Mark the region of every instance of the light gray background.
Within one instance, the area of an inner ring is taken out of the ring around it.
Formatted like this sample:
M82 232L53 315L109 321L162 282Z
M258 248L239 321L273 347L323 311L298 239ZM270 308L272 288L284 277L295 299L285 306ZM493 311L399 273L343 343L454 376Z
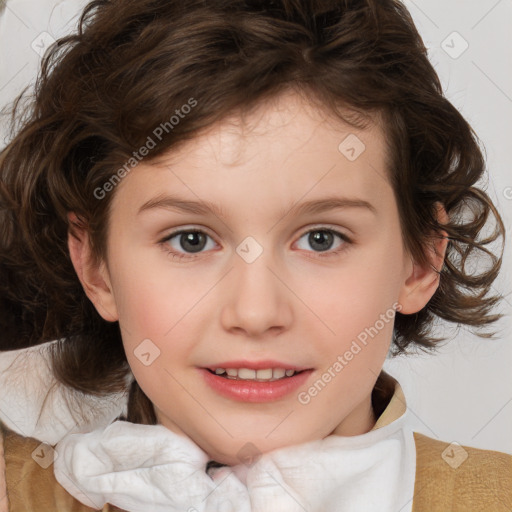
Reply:
M510 146L512 113L512 35L512 0L481 0L475 3L464 0L406 0L407 5L428 48L430 57L439 74L448 97L470 122L486 148L491 181L483 186L501 211L508 229L512 226L512 177L508 152ZM386 362L385 369L397 378L403 387L411 413L412 426L415 430L445 441L512 453L512 348L510 315L512 311L511 282L511 262L508 236L503 270L494 288L506 296L500 309L506 316L496 327L499 331L498 340L492 341L477 338L466 331L440 326L439 331L454 337L436 356L401 357ZM79 9L87 3L82 0L8 0L0 19L0 106L10 102L23 86L34 80L41 53L49 43L75 27ZM16 403L3 395L0 399L0 416L12 424L17 423L26 435L33 432L30 421L20 422L30 414L26 408L16 410ZM0 146L7 135L4 121L0 126ZM10 359L5 354L0 357L0 371Z

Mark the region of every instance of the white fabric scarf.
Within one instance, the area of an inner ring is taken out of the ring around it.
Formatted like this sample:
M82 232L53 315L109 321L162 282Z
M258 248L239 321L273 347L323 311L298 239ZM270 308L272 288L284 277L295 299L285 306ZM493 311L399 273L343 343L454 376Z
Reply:
M411 512L416 468L416 449L412 430L407 425L408 410L391 423L361 435L347 437L332 435L320 440L282 448L264 454L251 463L204 470L210 457L189 438L179 435L160 425L143 425L120 421L88 433L70 434L57 444L54 470L57 481L72 495L86 505L100 510L107 502L130 512L306 512Z

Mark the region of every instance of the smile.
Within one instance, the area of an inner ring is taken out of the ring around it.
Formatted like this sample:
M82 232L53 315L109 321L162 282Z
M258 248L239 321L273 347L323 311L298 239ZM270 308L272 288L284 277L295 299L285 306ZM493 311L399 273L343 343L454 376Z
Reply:
M214 374L230 379L243 380L248 380L264 382L269 382L292 376L297 373L300 373L292 369L276 368L259 369L257 370L245 368L216 368Z
M266 402L278 400L293 395L300 387L304 386L313 372L312 368L296 366L282 361L270 360L256 362L245 360L217 362L219 363L208 367L198 368L208 388L220 395L231 400L246 402Z

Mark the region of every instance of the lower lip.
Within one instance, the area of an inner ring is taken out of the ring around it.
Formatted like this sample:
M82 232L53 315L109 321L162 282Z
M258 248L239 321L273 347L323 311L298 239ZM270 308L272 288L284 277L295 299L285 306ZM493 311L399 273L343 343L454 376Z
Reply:
M277 400L297 390L308 378L313 370L306 370L293 376L269 382L242 380L225 378L212 373L204 368L200 368L206 382L212 389L221 395L234 400L245 402L267 402Z

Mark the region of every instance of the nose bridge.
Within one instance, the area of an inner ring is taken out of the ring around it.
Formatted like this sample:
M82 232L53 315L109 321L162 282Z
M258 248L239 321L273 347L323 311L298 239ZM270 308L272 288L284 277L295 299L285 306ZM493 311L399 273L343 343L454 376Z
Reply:
M267 244L265 248L254 237L250 236L244 239L236 248L235 269L237 284L240 292L244 293L248 292L253 295L263 292L268 294L275 285L275 278L268 268L274 266L271 249Z
M230 329L239 328L252 335L260 334L271 328L282 327L287 325L291 319L291 312L285 287L275 275L275 268L279 267L278 262L274 261L272 249L264 247L253 236L247 236L236 248L236 254L234 260L234 267L230 287L232 291L223 307L223 320L225 328Z

